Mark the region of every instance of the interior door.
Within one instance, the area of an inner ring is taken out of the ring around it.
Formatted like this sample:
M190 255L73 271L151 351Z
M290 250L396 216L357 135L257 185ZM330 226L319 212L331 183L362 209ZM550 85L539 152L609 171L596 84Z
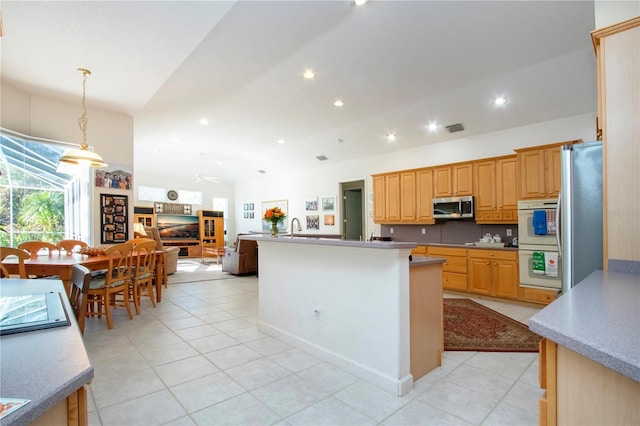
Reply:
M343 235L346 240L364 240L363 219L363 203L364 181L352 182L342 183L343 213Z

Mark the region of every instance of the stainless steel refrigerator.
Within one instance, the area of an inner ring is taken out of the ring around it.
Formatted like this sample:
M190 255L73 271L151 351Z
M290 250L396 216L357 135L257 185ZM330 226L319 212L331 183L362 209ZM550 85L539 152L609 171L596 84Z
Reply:
M602 269L603 265L603 201L602 166L602 142L596 141L562 147L561 160L562 183L559 201L560 230L559 234L559 254L563 260L562 277L562 289L563 293L579 283L595 270Z

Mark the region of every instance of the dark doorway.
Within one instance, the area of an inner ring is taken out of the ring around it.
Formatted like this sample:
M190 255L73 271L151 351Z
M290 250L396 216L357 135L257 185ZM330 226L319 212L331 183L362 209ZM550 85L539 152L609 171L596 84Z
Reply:
M364 222L364 181L354 181L352 182L345 182L341 183L342 204L343 219L342 224L342 234L346 240L364 240L364 230L363 226Z

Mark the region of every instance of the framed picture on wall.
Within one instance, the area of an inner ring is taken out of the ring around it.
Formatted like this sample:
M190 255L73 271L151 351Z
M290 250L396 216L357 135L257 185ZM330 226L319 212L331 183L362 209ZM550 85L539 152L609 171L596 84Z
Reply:
M309 215L307 216L306 217L306 228L310 230L319 230L320 226L319 215Z
M335 211L336 197L334 196L323 196L322 199L321 203L323 212L331 212Z
M132 190L133 188L133 183L132 166L119 164L110 164L109 168L95 169L94 174L95 172L94 185L97 187Z
M100 194L101 200L100 206L101 208L101 244L114 244L126 242L128 239L128 196L124 195Z

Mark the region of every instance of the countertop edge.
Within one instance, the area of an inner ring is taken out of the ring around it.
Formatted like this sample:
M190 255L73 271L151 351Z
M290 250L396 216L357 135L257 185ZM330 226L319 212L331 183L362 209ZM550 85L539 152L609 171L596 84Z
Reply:
M333 238L329 238L325 239L321 238L295 237L274 237L258 235L243 235L238 238L244 240L251 240L259 242L265 242L282 244L284 243L310 245L336 246L345 247L363 248L384 249L411 249L417 247L418 244L414 242L374 241L341 240Z
M534 332L629 378L640 383L640 359L634 351L639 347L632 342L630 348L618 344L631 338L640 325L640 320L635 324L626 318L639 318L634 310L633 301L640 293L640 275L627 273L596 271L568 292L529 319L529 328ZM632 305L626 308L608 309L607 300L617 300L626 300ZM563 328L561 324L571 318L574 322ZM619 325L626 325L630 335L625 334ZM587 322L582 320L588 318Z

